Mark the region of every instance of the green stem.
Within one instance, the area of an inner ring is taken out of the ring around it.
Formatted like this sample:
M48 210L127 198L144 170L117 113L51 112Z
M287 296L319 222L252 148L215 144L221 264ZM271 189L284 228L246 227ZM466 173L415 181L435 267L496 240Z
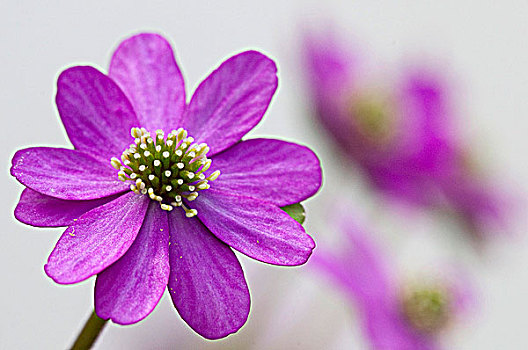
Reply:
M105 326L107 321L102 319L98 317L94 311L89 318L77 338L71 349L74 350L81 350L90 349Z

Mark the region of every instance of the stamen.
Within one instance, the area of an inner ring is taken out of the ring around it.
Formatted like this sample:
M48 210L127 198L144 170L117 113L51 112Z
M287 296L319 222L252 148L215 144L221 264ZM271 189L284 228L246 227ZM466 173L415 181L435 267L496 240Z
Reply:
M212 173L212 174L207 177L207 180L212 181L216 180L220 174L220 172L221 171L217 170L216 171Z
M113 157L111 159L111 164L116 170L120 170L120 169L122 165L121 163L117 158Z
M162 210L171 211L173 210L173 207L170 205L165 204L161 204L160 206Z
M210 189L209 181L213 181L219 177L220 171L216 170L207 177L204 173L211 167L212 161L206 157L210 149L206 143L194 143L194 138L188 135L187 131L182 128L172 130L166 135L163 130L157 130L153 136L144 128L133 127L130 132L135 141L122 153L121 158L112 157L110 161L112 166L118 171L118 180L125 182L130 181L130 190L141 195L147 195L153 200L159 202L162 210L170 211L177 207L183 207L187 217L197 216L197 210L188 207L183 204L196 200L200 191Z

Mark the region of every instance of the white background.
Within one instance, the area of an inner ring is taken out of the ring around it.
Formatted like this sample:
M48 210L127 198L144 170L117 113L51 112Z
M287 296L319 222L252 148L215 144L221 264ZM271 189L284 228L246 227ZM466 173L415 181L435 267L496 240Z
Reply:
M115 2L1 1L0 6L0 112L3 128L0 149L4 195L1 212L0 349L52 349L68 347L92 308L94 278L75 286L57 286L43 273L43 266L62 229L35 229L16 222L12 213L22 187L9 174L10 159L17 149L32 145L69 146L53 102L55 78L66 65L89 63L106 69L111 52L122 38L143 30L163 32L174 45L190 94L201 79L227 56L247 48L261 49L278 61L280 87L263 122L251 136L273 135L313 146L323 161L326 182L320 195L307 203L307 227L321 246L337 234L324 220L338 196L345 194L372 231L385 239L386 249L405 272L438 260L456 261L471 274L478 293L478 313L443 337L448 349L522 349L526 347L526 314L528 310L528 248L523 214L511 223L515 238L499 239L478 252L462 236L459 228L444 218L424 213L402 218L367 195L361 176L340 165L310 117L299 65L299 34L303 26L334 21L364 50L365 55L390 67L417 61L424 55L437 66L446 68L458 86L456 100L461 112L461 125L486 164L488 172L501 178L521 199L525 197L528 169L526 165L528 100L528 5L527 1L456 0L434 1L279 1L197 1L139 1ZM352 305L346 306L341 294L307 267L291 269L268 266L243 258L253 303L249 321L242 330L223 341L207 342L192 332L178 316L166 294L153 314L138 325L123 327L109 325L96 347L103 349L201 349L281 349L362 348L366 346Z

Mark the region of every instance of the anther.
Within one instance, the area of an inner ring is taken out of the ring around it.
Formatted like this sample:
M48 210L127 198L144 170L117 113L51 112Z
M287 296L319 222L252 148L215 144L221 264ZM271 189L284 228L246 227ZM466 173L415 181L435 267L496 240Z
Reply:
M111 159L111 164L116 170L120 170L122 164L121 163L117 158L113 157Z
M165 204L161 204L160 206L162 210L171 211L173 210L173 207L170 205Z
M206 179L212 181L216 180L220 174L220 172L221 171L217 170L216 171L209 175Z

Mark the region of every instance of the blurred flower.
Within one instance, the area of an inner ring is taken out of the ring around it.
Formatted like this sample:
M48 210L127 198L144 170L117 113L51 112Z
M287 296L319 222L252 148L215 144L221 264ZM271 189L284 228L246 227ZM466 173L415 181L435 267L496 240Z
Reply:
M374 83L365 66L358 55L348 49L332 35L319 37L313 34L306 41L305 49L308 77L316 113L325 128L329 131L340 150L363 170L373 186L389 197L414 206L441 207L447 203L464 218L474 233L480 234L491 226L502 229L510 204L502 192L468 166L467 150L463 146L462 138L456 131L455 119L451 108L448 85L436 74L426 69L408 69L398 77L384 75L382 83Z
M181 316L196 332L209 339L221 338L238 330L246 321L250 306L249 292L241 266L231 247L257 260L276 265L299 265L305 263L314 248L314 242L301 225L279 208L307 199L320 188L321 172L318 157L306 147L273 139L239 140L261 120L277 88L276 64L270 59L257 51L245 51L226 60L199 85L190 102L186 104L184 81L169 43L157 34L139 34L122 42L112 57L108 76L89 66L77 66L66 69L58 78L56 102L63 124L75 149L37 147L20 150L14 156L11 172L25 187L15 212L18 221L35 226L69 226L56 244L45 267L47 275L60 284L77 283L97 274L95 289L95 309L99 317L123 324L137 323L153 311L167 285L174 304Z
M449 327L470 311L473 301L472 289L467 280L461 276L460 271L452 270L436 271L424 278L407 279L394 267L394 263L368 238L369 234L353 221L348 218L341 221L344 240L338 251L325 251L320 248L311 260L313 265L330 278L341 288L345 295L358 311L364 331L373 349L396 350L415 350L438 349L440 345L439 337Z

